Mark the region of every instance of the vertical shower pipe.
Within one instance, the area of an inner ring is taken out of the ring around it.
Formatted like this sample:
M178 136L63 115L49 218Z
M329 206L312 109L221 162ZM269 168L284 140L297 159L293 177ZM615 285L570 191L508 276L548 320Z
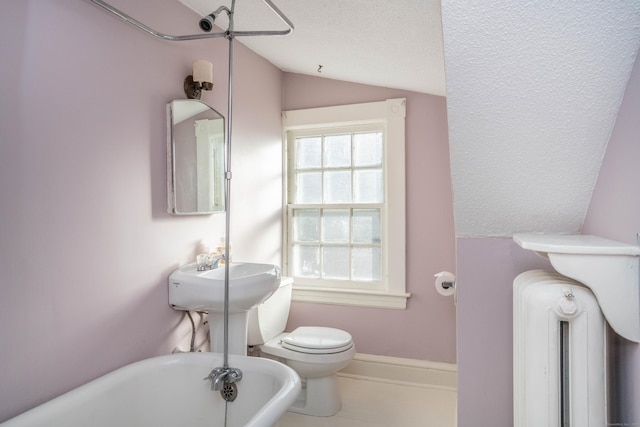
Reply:
M223 368L227 370L228 366L229 313L229 292L230 260L230 240L231 182L232 174L231 170L232 126L232 113L233 107L232 103L233 85L233 41L234 43L233 29L235 5L235 0L232 0L230 12L228 13L229 21L229 26L225 36L229 42L228 55L228 100L227 123L227 132L228 138L226 158L225 185L225 213L226 217L225 222L225 272L224 295L224 339Z

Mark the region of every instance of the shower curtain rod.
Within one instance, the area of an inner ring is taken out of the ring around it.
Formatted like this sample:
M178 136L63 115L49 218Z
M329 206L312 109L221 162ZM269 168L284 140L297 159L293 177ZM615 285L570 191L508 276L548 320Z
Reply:
M224 37L263 36L273 36L271 35L285 36L291 34L294 29L294 25L278 8L271 0L262 0L289 28L285 30L265 31L240 31L230 30L222 32L182 35L175 35L165 34L155 30L123 12L110 5L102 0L89 0L92 2L125 21L158 38L170 41L185 41L211 38Z

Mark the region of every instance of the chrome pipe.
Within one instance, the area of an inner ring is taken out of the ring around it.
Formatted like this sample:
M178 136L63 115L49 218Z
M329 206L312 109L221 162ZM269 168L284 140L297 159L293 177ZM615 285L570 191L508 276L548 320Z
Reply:
M267 36L283 36L291 34L294 30L294 25L279 9L271 0L262 0L280 19L288 28L285 30L245 31L234 31L231 16L229 20L230 24L227 31L184 35L175 35L167 34L157 31L102 0L89 0L93 3L123 20L153 36L160 39L170 41L180 41L197 40L213 38L226 37Z
M251 36L264 36L277 35L284 36L288 35L292 33L294 29L294 25L280 9L270 0L262 0L281 20L288 28L287 30L273 31L272 30L266 31L232 31L234 37Z
M202 39L221 37L223 37L227 34L225 32L211 33L206 33L187 35L178 36L166 34L155 30L132 17L101 0L89 0L93 3L99 6L123 20L157 38L170 41L182 41Z
M227 146L226 159L225 182L225 254L226 258L225 267L224 294L224 311L223 316L224 328L223 326L224 334L223 368L228 369L228 354L229 322L229 304L230 248L230 231L231 209L231 180L232 176L231 167L232 129L233 105L232 106L233 94L233 44L234 38L229 30L227 37L229 42L228 57L228 98L227 121ZM229 28L233 29L233 20L235 8L235 0L232 0L231 11L229 14Z

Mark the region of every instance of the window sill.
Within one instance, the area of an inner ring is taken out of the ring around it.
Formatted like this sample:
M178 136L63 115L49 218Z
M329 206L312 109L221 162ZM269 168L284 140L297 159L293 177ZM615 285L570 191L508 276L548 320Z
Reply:
M393 294L385 292L379 292L359 290L349 290L303 286L294 284L292 300L296 302L304 302L365 307L376 308L399 309L406 309L407 298L411 297L409 293Z

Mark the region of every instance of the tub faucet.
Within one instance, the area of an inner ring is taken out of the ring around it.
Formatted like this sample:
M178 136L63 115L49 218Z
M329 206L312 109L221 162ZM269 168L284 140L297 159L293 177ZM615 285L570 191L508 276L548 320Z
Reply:
M211 380L211 391L217 391L222 390L225 383L234 383L240 381L242 378L242 373L239 369L233 368L229 368L220 367L214 368L204 380Z

